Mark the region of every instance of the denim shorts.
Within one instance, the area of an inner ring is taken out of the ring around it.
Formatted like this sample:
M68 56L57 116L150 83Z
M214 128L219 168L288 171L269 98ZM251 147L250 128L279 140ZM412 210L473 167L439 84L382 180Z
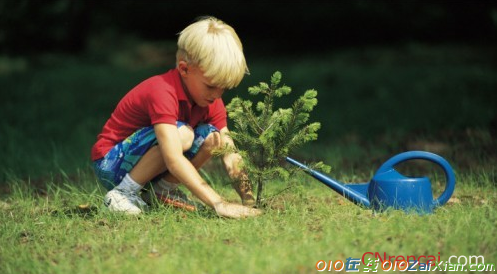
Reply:
M93 166L96 174L99 180L106 189L111 190L121 182L125 175L131 171L141 158L152 146L157 145L157 141L153 125L138 130L121 142L115 145L104 157L93 162ZM194 140L190 149L183 154L189 159L196 155L202 145L209 134L213 132L218 132L217 128L209 124L199 124L194 130ZM188 124L178 121L177 128Z

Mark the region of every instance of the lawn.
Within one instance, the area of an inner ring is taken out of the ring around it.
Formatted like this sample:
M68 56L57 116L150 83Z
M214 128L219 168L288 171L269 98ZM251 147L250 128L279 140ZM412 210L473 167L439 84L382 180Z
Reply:
M237 220L219 218L210 210L191 212L156 206L138 218L107 212L102 205L104 193L90 169L89 150L104 122L122 95L140 81L151 75L164 71L164 67L144 66L132 68L112 59L100 60L94 56L43 56L29 61L27 66L0 73L1 101L0 141L3 145L0 165L0 273L315 273L330 261L372 258L375 253L400 260L412 255L424 262L432 256L439 262L483 255L485 265L497 263L497 185L497 142L491 120L496 116L497 58L489 48L459 45L406 45L397 47L343 49L305 56L264 57L256 56L249 60L251 73L237 90L228 92L226 102L236 95L244 96L247 87L268 79L275 70L281 70L285 84L292 87L295 96L307 89L314 88L318 91L318 104L310 119L323 123L318 140L291 156L302 161L319 160L331 166L330 176L344 182L367 182L381 163L399 152L416 149L427 150L440 154L450 162L456 173L456 189L451 200L432 214L422 216L393 211L378 213L356 206L309 176L300 174L287 182L275 181L268 184L265 214L256 218ZM238 201L216 159L201 172L208 182L228 200ZM398 167L400 171L415 175L428 175L432 180L435 196L443 190L445 182L441 171L425 163L413 162Z

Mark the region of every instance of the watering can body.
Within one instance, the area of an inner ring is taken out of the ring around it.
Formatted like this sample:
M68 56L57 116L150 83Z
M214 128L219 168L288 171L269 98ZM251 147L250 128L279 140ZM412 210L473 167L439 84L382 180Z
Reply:
M378 211L383 211L388 208L399 209L409 213L414 212L421 214L427 214L432 213L435 208L446 203L452 194L455 188L455 177L452 169L449 163L441 157L432 153L421 151L409 151L397 155L391 158L380 167L372 178L370 182L358 184L346 184L339 182L296 161L287 157L287 161L301 168L320 181L354 203ZM430 161L437 164L442 167L446 176L446 188L439 198L435 199L433 197L431 183L427 177L407 177L402 175L395 169L395 165L412 159L421 159Z
M431 213L435 206L433 199L431 184L430 180L426 177L411 178L405 177L395 171L375 175L369 183L367 195L373 209L381 211L389 207L406 211L415 211L421 213Z

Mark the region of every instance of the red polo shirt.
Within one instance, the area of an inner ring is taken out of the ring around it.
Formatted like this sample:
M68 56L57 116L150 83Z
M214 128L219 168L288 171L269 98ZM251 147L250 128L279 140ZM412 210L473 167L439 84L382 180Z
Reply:
M105 124L94 145L91 152L91 157L92 161L102 158L113 146L122 141L136 131L141 128L153 125L160 123L164 123L176 125L176 121L182 121L187 123L194 128L200 123L209 123L219 129L225 128L227 124L227 120L226 110L222 99L217 99L207 107L200 107L191 103L185 93L182 86L179 73L177 69L173 69L161 75L154 76L144 81L135 87L123 97L112 114Z

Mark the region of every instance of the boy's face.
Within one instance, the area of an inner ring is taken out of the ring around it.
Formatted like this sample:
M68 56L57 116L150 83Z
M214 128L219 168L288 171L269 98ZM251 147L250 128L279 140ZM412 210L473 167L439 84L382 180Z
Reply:
M224 92L224 89L214 86L213 86L208 78L204 77L202 70L196 66L190 65L183 61L178 62L178 69L180 73L185 90L185 91L195 103L201 107L206 107L214 102L214 100L220 98Z

